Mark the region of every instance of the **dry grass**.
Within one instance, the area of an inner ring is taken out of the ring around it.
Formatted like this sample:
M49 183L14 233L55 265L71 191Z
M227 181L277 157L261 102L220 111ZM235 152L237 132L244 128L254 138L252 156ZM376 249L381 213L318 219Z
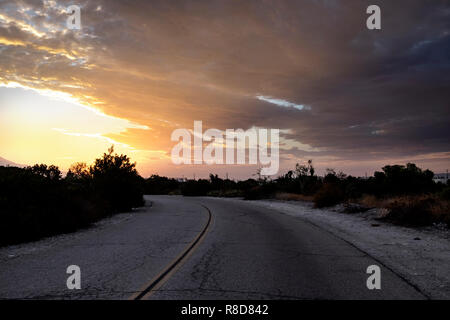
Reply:
M352 202L357 203L370 208L383 208L385 205L385 200L379 199L376 197L372 195L365 195L360 198L349 201Z
M314 196L314 207L319 208L330 207L338 204L344 202L345 198L345 195L342 189L338 186L334 184L328 183L324 183L323 185Z
M435 195L418 195L402 196L380 199L370 195L366 195L356 201L362 205L369 207L382 209L382 218L401 224L420 226L427 225L438 222L445 223L450 226L450 200L445 200Z
M424 195L418 195L400 196L385 198L378 198L372 195L365 195L358 199L351 199L349 203L356 203L366 208L380 208L380 218L385 219L397 224L415 226L423 226L430 225L434 223L446 223L450 228L450 200L446 200L436 195ZM314 196L307 196L299 194L287 193L276 193L274 198L278 200L291 201L314 201Z
M442 201L437 201L430 206L429 211L430 209L430 214L438 221L445 223L449 226L450 226L450 201L446 200L440 200Z
M292 201L313 201L313 196L308 196L299 194L287 193L276 193L275 195L275 199L279 200Z

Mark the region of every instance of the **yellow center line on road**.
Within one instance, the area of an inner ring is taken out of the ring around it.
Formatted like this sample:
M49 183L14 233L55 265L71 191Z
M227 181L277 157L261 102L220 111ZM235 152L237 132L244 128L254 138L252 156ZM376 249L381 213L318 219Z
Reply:
M156 291L176 272L198 247L205 237L212 223L212 215L210 210L206 206L202 205L207 211L208 215L208 220L204 228L194 240L187 246L185 250L170 263L168 265L164 270L151 280L148 284L144 286L142 290L132 295L128 300L146 300Z

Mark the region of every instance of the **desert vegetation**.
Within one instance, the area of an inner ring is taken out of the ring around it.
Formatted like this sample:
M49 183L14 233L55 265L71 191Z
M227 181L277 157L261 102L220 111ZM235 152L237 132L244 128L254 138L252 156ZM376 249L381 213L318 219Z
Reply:
M318 176L310 159L305 165L297 164L294 169L275 179L260 178L237 181L221 178L216 175L211 174L209 179L187 180L178 180L154 175L145 181L145 191L149 194L180 194L188 196L242 197L248 200L271 199L302 201L313 201L316 208L330 207L342 203L346 205L348 212L355 212L378 208L384 208L382 219L405 225L420 226L440 222L450 225L450 184L436 183L433 180L434 173L429 170L424 170L411 163L404 165L387 165L371 177L365 178L350 176L332 169L327 169L325 176Z
M115 213L129 210L143 205L143 179L138 174L134 165L127 156L115 154L112 146L103 156L97 159L91 166L81 163L73 165L64 178L58 167L41 164L25 168L9 167L0 167L0 206L1 210L0 239L0 245L6 245L35 240L47 236L74 231Z

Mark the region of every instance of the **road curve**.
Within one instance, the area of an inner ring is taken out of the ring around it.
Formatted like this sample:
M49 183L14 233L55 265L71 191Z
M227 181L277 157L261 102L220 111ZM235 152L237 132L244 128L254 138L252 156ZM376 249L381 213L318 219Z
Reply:
M369 256L346 242L307 222L238 200L227 200L211 198L188 198L169 196L146 196L148 206L130 214L118 215L87 230L23 245L0 249L0 298L51 299L128 299L138 296L147 299L421 299L426 298L413 287ZM67 290L66 285L66 267L73 264L81 266L82 290ZM367 290L367 266L376 264L381 266L382 290ZM163 280L149 292L139 295L173 263L177 264ZM182 260L177 260L204 230L204 236ZM209 217L205 207L211 211L211 220L206 232Z
M185 264L157 291L147 298L154 299L424 299L423 295L399 277L366 254L344 241L321 229L302 220L253 205L245 201L209 198L195 198L187 201L200 203L208 207L213 215L213 223L209 232L202 244ZM377 265L381 266L382 290L368 290L366 284L367 277L366 270L369 265ZM164 199L152 198L157 203Z

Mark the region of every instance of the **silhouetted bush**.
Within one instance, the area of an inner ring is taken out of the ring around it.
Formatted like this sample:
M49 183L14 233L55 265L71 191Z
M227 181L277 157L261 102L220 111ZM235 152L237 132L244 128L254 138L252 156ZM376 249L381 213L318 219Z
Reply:
M441 199L445 200L449 200L450 202L450 187L448 186L446 187L441 191L439 195L441 198Z
M436 192L437 186L433 180L434 173L432 171L428 170L423 171L414 164L409 163L405 166L401 165L391 165L383 167L383 172L376 172L374 178L371 182L375 184L374 192L379 195L394 195L415 194L431 192Z
M0 218L2 222L0 226L0 245L5 245L34 240L47 236L74 231L111 214L121 211L126 211L143 204L142 180L135 169L135 164L131 164L127 156L114 154L112 148L101 158L96 160L95 164L89 168L84 164L73 165L63 180L60 170L56 166L37 165L23 169L22 168L0 167Z
M288 171L285 175L278 177L275 181L278 191L283 192L290 193L294 193L306 195L312 195L316 193L321 186L321 182L315 174L315 170L312 163L312 160L308 160L307 165L296 164L295 170Z
M206 196L209 191L211 190L209 181L204 179L200 179L198 180L189 180L183 183L181 187L181 194L185 196Z
M14 168L0 168L0 202L2 223L0 225L0 245L32 240L58 233L72 231L87 224L89 220L85 210L78 211L82 205L76 195L72 195L67 186L61 178L59 171L55 167L47 168L44 164L24 169Z
M249 200L257 200L270 198L274 197L274 196L276 192L276 185L273 183L261 183L263 184L259 185L253 187L249 189L244 190L244 199Z
M171 179L166 177L162 177L158 175L152 175L151 177L145 180L145 185L144 189L146 194L155 195L165 195L176 192L180 187L180 182L175 179Z
M314 201L315 207L320 208L333 206L345 200L345 195L342 189L335 183L324 183L320 190L314 195Z

